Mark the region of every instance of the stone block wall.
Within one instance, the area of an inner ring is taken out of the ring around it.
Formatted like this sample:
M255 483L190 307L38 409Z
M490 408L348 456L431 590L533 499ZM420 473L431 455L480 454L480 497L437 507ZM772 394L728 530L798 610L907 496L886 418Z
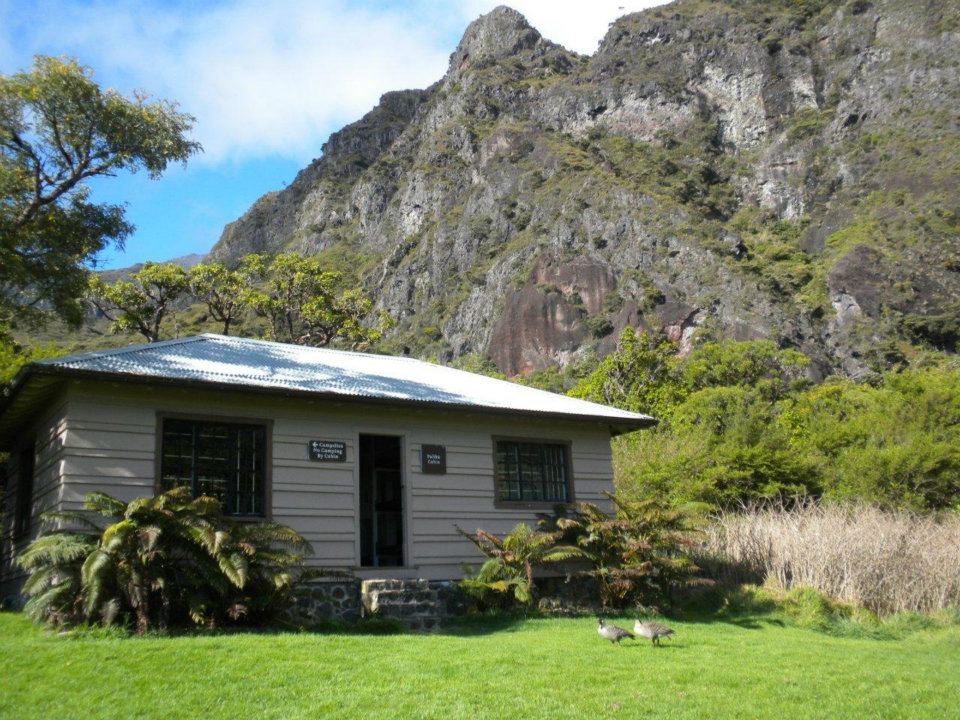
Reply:
M316 579L303 585L298 592L294 613L302 619L317 622L332 620L352 623L363 617L394 618L413 631L437 631L447 618L464 613L468 607L468 600L455 581L430 581L422 579L402 579L363 580L350 576Z
M298 590L295 609L300 616L313 621L334 620L348 622L353 622L360 619L362 607L359 580L352 577L335 578L315 580L305 584Z

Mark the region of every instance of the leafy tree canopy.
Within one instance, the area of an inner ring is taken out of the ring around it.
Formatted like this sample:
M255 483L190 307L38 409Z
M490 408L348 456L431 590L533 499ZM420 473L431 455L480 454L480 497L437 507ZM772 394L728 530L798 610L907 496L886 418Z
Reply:
M22 345L11 342L0 342L0 389L12 381L21 368L28 363L46 358L59 356L64 354L64 348L52 344L44 345Z
M246 302L255 313L268 321L273 339L306 345L323 346L336 342L358 349L367 347L380 338L387 320L382 317L379 328L363 324L372 307L372 303L359 288L346 287L343 274L325 269L322 260L314 257L302 257L295 253L280 253L270 260L262 256L252 255L245 258L244 267L251 276L260 280L260 285L247 292Z
M222 324L222 332L225 336L230 334L231 325L241 317L246 307L244 300L249 287L250 273L245 270L249 263L245 262L239 270L233 270L220 263L198 264L191 268L188 274L190 291L195 298L206 305L211 317Z
M161 326L164 319L173 309L173 304L188 292L189 280L186 271L174 263L153 263L147 262L127 280L119 280L111 284L106 283L97 275L90 277L88 297L95 308L112 322L111 328L112 332L138 332L149 342L155 342L160 339Z
M101 89L93 79L92 71L72 59L37 56L31 70L0 77L0 320L39 323L44 317L42 309L50 308L70 324L79 324L83 316L81 302L87 282L87 266L110 241L120 245L132 229L121 206L89 202L89 179L142 170L157 178L171 162L184 162L201 148L187 137L195 119L178 111L174 103L163 100L151 102L141 93L129 99L112 90Z
M658 418L665 416L676 402L683 389L677 381L677 361L674 356L675 348L669 343L645 333L637 334L631 326L622 331L619 339L618 350L602 360L597 368L571 390L570 395L639 412L654 414Z

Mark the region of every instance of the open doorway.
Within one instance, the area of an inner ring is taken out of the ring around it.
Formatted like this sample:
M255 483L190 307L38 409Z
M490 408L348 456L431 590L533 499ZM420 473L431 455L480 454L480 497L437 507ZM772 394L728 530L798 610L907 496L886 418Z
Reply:
M361 565L365 567L393 567L402 566L404 562L403 551L404 541L403 518L402 453L401 438L392 436L361 435L359 440Z

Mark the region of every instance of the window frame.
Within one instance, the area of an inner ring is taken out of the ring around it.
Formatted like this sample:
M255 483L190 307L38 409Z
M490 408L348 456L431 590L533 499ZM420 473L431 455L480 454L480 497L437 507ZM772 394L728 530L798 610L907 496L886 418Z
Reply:
M16 541L29 536L33 525L33 497L35 493L36 465L36 438L31 438L27 443L17 448L16 453L16 480L15 501L13 523L13 536ZM30 472L29 476L25 475L24 457L30 456L29 464ZM29 489L29 493L24 493L25 487Z
M272 481L273 471L273 421L265 418L170 412L158 412L156 418L154 476L154 494L163 492L162 476L164 421L175 420L251 426L262 426L264 431L264 515L235 515L224 512L224 516L238 522L257 522L272 521L273 517Z
M568 439L514 436L503 436L493 435L492 440L492 477L495 508L524 509L551 509L558 505L572 506L576 501L572 451L572 441ZM563 449L566 472L566 484L567 496L566 500L505 500L500 498L497 471L497 451L500 442L507 442L527 444L561 446Z

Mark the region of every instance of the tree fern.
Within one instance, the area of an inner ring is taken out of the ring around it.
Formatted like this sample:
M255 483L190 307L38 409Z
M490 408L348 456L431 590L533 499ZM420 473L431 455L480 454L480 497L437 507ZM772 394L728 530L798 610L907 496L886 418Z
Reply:
M484 596L492 592L511 596L520 604L531 604L535 596L535 568L584 556L580 548L569 545L557 545L558 534L534 531L528 525L520 523L501 539L481 528L471 535L457 527L458 532L470 540L488 559L474 576L466 578L460 583L463 588L483 601Z
M556 533L567 541L577 545L592 565L591 569L580 574L596 581L600 598L604 605L618 607L664 600L673 589L688 584L698 569L690 559L688 553L705 521L702 506L692 504L676 507L667 506L657 499L627 501L608 495L616 510L612 514L591 503L582 503L573 510L563 509L551 517L542 518L540 524L543 531Z
M192 498L187 488L178 488L162 494L125 503L102 493L91 493L84 499L85 512L59 512L44 516L46 532L23 552L18 561L30 575L23 589L28 595L27 611L35 620L64 624L82 622L109 624L124 619L132 619L138 632L175 623L215 624L240 620L262 621L291 600L306 554L312 552L309 544L294 530L274 523L239 523L223 517L219 501L209 497Z

